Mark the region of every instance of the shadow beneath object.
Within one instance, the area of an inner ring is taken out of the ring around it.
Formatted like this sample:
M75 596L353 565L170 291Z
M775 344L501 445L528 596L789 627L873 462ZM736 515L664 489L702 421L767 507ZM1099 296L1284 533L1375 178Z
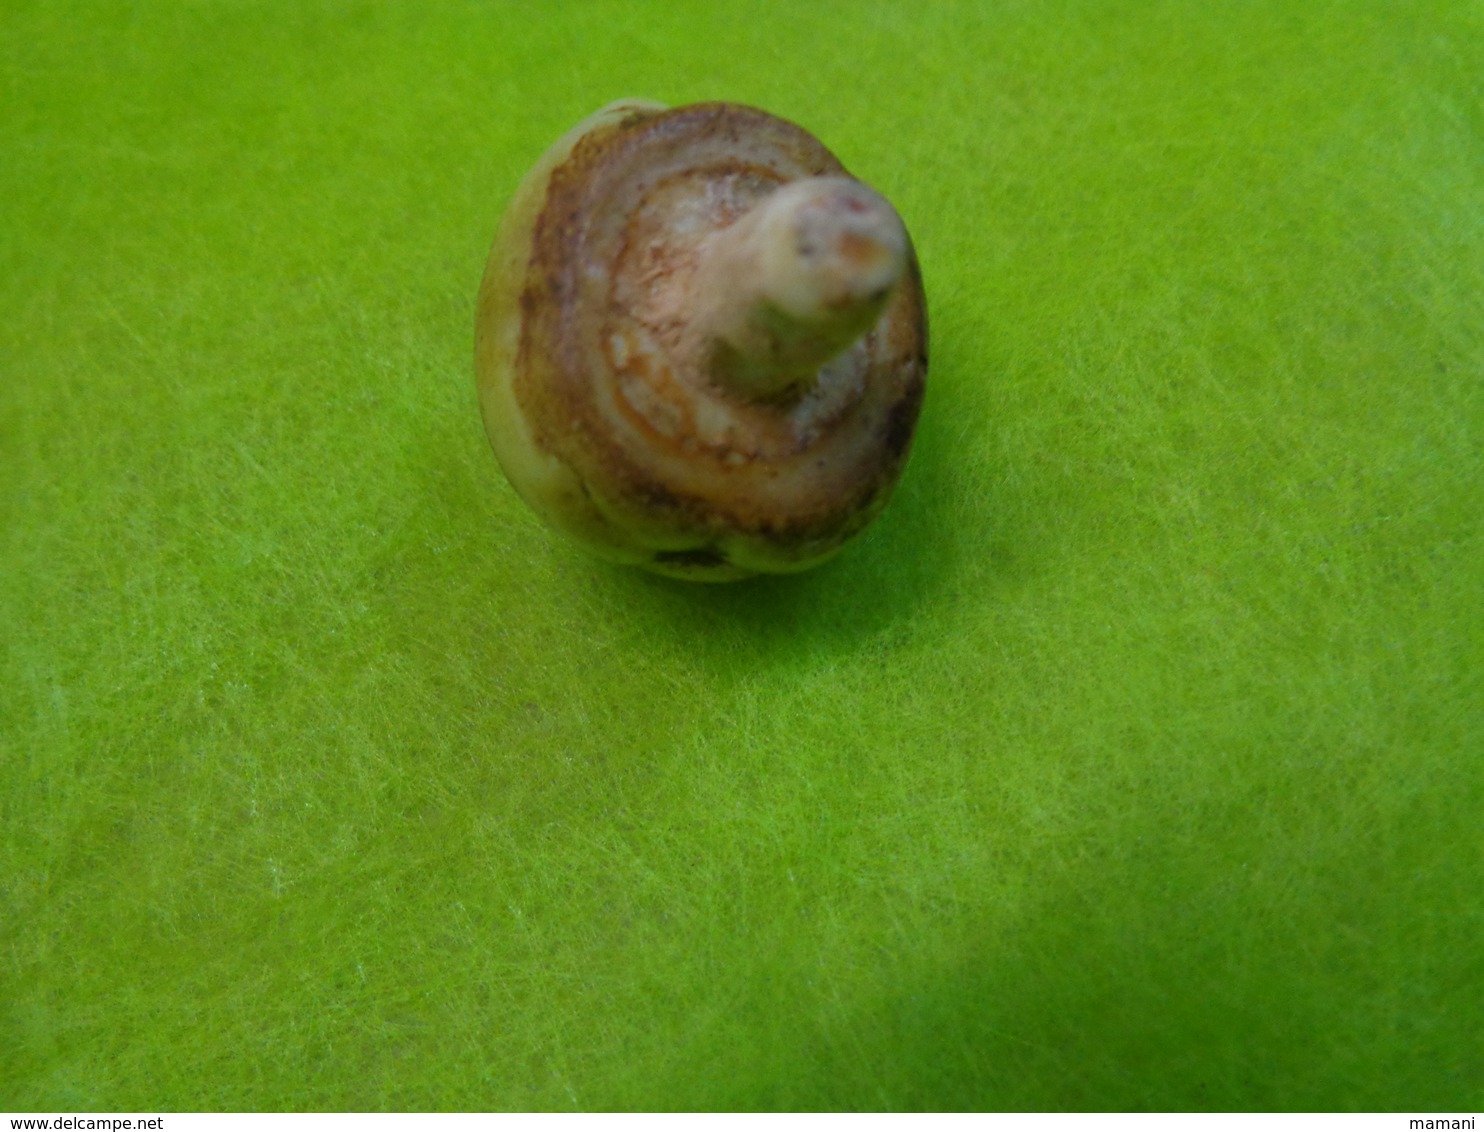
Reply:
M964 377L983 370L965 362L973 343L965 340L937 354L906 471L881 516L829 562L805 573L718 584L686 582L592 559L539 522L504 481L472 404L465 418L442 416L420 446L424 495L383 564L388 616L402 624L435 668L511 668L562 638L609 662L628 663L637 657L732 679L776 670L779 665L825 666L864 651L884 654L953 623L952 606L965 600L996 598L995 574L1012 581L1022 573L1003 545L1017 501L1001 497L1005 481L985 482L963 472L964 420L981 410Z
M741 582L711 584L682 581L637 570L596 564L590 575L592 591L599 603L639 613L664 625L695 648L735 649L740 638L767 654L778 649L848 651L883 634L905 629L949 586L961 560L982 533L954 527L949 522L954 486L943 405L930 394L919 424L908 467L882 515L828 563L797 575L758 576Z

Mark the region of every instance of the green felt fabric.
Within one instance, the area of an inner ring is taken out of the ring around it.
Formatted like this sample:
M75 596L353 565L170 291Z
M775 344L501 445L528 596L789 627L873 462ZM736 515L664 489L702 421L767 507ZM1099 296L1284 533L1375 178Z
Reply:
M0 25L0 1109L822 1107L1478 1109L1484 1102L1484 395L1484 10L1474 0L1168 2L626 4L5 3ZM480 428L472 377L472 305L497 216L527 165L573 121L619 95L751 102L807 125L900 207L920 250L933 314L933 371L912 465L882 521L831 564L805 577L701 589L590 562L541 528L502 479Z

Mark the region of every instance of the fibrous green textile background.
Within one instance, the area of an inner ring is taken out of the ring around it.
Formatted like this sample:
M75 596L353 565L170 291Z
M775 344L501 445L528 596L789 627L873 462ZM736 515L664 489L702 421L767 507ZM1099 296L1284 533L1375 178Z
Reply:
M0 1108L51 1109L638 1107L1479 1109L1484 1092L1484 10L1476 0L825 4L10 3L0 28ZM472 305L496 219L525 168L573 121L622 95L751 102L804 124L898 205L917 241L932 307L934 368L912 463L887 514L839 559L809 576L700 589L590 562L541 528L501 478L479 424L472 379Z

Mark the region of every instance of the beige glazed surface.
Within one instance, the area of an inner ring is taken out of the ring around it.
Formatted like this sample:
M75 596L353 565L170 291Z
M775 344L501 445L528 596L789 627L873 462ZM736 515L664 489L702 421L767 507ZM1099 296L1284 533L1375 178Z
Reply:
M497 232L479 296L475 360L484 421L495 453L515 489L548 522L602 557L680 577L717 581L806 569L828 558L880 511L905 464L924 390L927 362L926 304L911 243L890 205L857 180L811 135L783 120L746 107L714 102L673 109L635 99L609 105L560 139L525 177Z

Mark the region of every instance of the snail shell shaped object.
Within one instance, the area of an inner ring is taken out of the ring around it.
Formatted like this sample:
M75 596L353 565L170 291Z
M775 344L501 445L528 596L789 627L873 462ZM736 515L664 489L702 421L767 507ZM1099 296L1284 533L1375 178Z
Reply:
M880 195L847 174L838 160L808 132L762 111L729 103L705 103L674 108L629 99L602 109L560 139L525 177L501 223L484 273L476 319L476 366L483 419L496 456L515 490L548 522L603 558L687 579L717 581L803 570L830 557L879 513L904 467L922 400L927 366L926 307L917 261L900 217Z

